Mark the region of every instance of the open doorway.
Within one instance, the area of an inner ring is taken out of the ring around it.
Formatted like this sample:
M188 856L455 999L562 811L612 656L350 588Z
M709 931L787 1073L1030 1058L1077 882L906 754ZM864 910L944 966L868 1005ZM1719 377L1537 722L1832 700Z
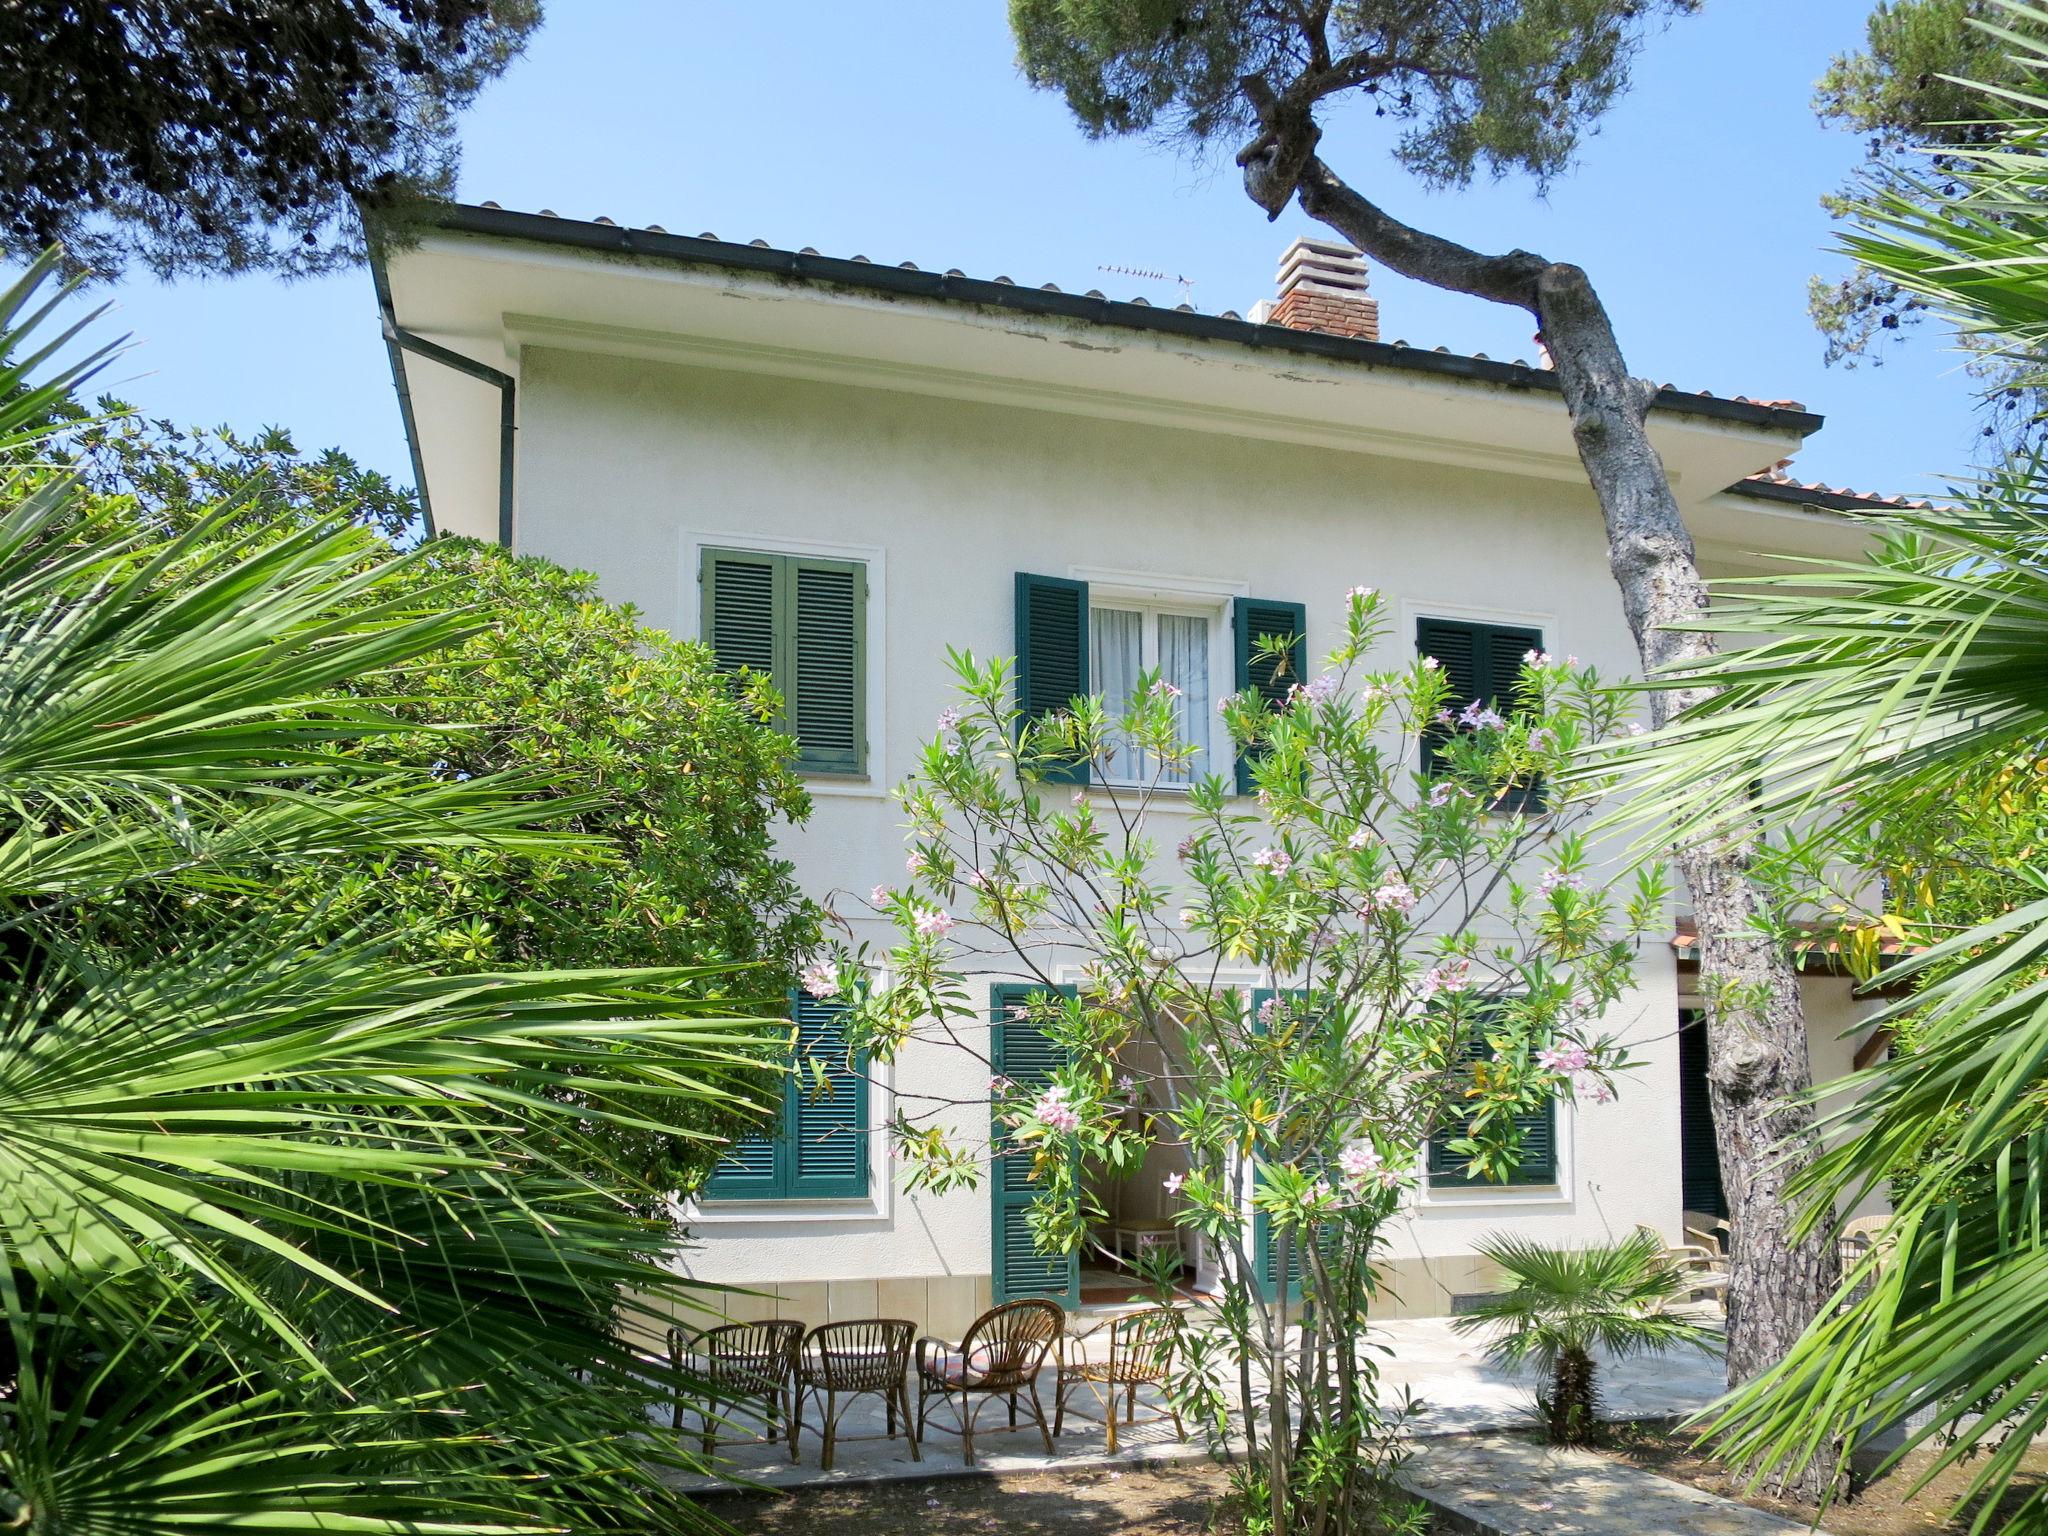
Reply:
M1718 1155L1708 1077L1708 1033L1704 1009L1682 1008L1679 1013L1679 1086L1682 1210L1718 1220L1727 1217L1727 1206Z
M1120 1176L1100 1167L1090 1169L1086 1180L1089 1203L1098 1214L1091 1223L1089 1245L1081 1260L1080 1297L1083 1304L1121 1304L1131 1299L1144 1285L1138 1261L1142 1255L1173 1254L1182 1294L1193 1295L1197 1278L1197 1235L1175 1223L1181 1200L1177 1189L1190 1168L1186 1147L1162 1139L1148 1146L1138 1166ZM1124 1047L1119 1062L1131 1101L1125 1113L1134 1131L1147 1113L1160 1109L1158 1085L1165 1061L1157 1045L1137 1039Z

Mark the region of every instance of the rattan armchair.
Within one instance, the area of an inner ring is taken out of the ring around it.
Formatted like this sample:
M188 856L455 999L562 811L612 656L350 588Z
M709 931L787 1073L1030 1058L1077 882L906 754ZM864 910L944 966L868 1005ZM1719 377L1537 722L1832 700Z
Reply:
M852 1399L864 1394L880 1395L885 1403L888 1438L896 1436L900 1415L913 1460L921 1460L917 1427L910 1410L907 1379L916 1325L906 1320L876 1319L821 1324L805 1338L797 1360L797 1417L800 1421L806 1396L821 1400L822 1470L833 1469L839 1419Z
M914 1349L919 1388L914 1439L923 1437L934 1403L948 1404L954 1414L954 1425L937 1424L941 1432L961 1435L965 1464L974 1465L974 1422L981 1407L990 1399L1007 1399L1010 1428L1017 1425L1020 1396L1028 1396L1028 1404L1049 1455L1055 1450L1035 1379L1064 1330L1064 1311L1051 1300L1029 1298L998 1305L977 1319L957 1346L931 1337L919 1338Z
M671 1329L668 1338L671 1360L679 1372L693 1372L703 1385L704 1400L700 1408L700 1431L705 1454L714 1451L722 1409L759 1405L768 1443L778 1440L778 1426L785 1432L791 1461L798 1459L797 1358L804 1332L801 1322L787 1320L726 1324L690 1336L680 1329ZM679 1395L674 1411L673 1428L682 1430L684 1406Z
M1062 1433L1069 1389L1085 1385L1102 1408L1109 1454L1118 1450L1119 1397L1125 1423L1135 1425L1139 1389L1146 1387L1158 1389L1159 1408L1146 1423L1170 1419L1181 1442L1188 1438L1181 1419L1166 1390L1183 1319L1175 1308L1158 1306L1118 1316L1084 1333L1065 1336L1061 1341L1056 1393L1054 1436ZM1089 1359L1088 1342L1107 1334L1107 1357Z

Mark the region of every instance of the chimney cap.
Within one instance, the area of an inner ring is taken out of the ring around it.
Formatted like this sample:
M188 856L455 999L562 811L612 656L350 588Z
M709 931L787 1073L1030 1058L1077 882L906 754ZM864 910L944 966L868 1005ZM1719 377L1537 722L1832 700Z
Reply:
M1278 292L1282 298L1299 288L1312 292L1320 291L1345 296L1362 295L1369 289L1369 273L1362 253L1345 243L1299 236L1282 256L1276 279Z

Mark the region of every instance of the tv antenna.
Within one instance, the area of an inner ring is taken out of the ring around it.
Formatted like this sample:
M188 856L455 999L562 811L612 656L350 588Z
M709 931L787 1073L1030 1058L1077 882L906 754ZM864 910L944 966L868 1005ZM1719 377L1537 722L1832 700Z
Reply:
M1119 264L1099 264L1097 270L1154 282L1170 282L1179 286L1181 293L1181 302L1192 305L1194 283L1193 279L1184 275L1170 275L1162 271Z

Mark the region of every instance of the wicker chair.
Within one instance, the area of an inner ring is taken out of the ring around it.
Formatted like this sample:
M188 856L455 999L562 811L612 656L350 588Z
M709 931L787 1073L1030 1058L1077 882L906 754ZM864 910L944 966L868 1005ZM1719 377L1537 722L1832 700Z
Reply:
M911 1414L906 1380L916 1326L907 1320L878 1319L821 1324L804 1339L797 1361L797 1418L801 1420L805 1396L821 1397L822 1470L832 1470L838 1437L837 1426L848 1402L863 1394L881 1395L885 1404L888 1438L896 1436L900 1415L913 1460L921 1460L917 1430Z
M1084 1333L1062 1339L1056 1393L1054 1436L1062 1432L1069 1388L1085 1385L1103 1409L1108 1452L1114 1456L1118 1448L1118 1398L1122 1395L1124 1421L1135 1426L1138 1390L1146 1385L1160 1390L1160 1409L1146 1423L1170 1419L1181 1442L1186 1442L1186 1430L1165 1389L1172 1371L1174 1352L1182 1324L1181 1314L1173 1307L1157 1306L1119 1316ZM1105 1332L1109 1336L1106 1359L1088 1359L1086 1342Z
M918 1379L918 1403L914 1439L923 1436L935 1401L951 1406L956 1426L937 1425L942 1432L960 1434L966 1465L974 1465L974 1420L983 1402L996 1398L1007 1398L1010 1427L1016 1428L1020 1394L1028 1394L1030 1409L1049 1455L1054 1452L1052 1435L1037 1391L1036 1376L1064 1330L1064 1314L1057 1302L1029 1297L999 1305L977 1319L957 1346L927 1336L916 1341L915 1354Z
M778 1424L784 1429L791 1461L797 1460L798 1431L796 1362L804 1331L801 1322L784 1320L721 1325L690 1336L678 1329L669 1330L670 1357L678 1371L693 1371L704 1384L705 1400L700 1409L700 1429L705 1454L713 1452L721 1409L759 1404L768 1443L778 1440ZM683 1402L677 1398L672 1427L682 1430Z
M1888 1215L1852 1218L1842 1227L1838 1240L1838 1256L1841 1270L1845 1276L1880 1245L1891 1219ZM1874 1282L1866 1279L1855 1287L1850 1296L1851 1301L1861 1301L1869 1292Z

